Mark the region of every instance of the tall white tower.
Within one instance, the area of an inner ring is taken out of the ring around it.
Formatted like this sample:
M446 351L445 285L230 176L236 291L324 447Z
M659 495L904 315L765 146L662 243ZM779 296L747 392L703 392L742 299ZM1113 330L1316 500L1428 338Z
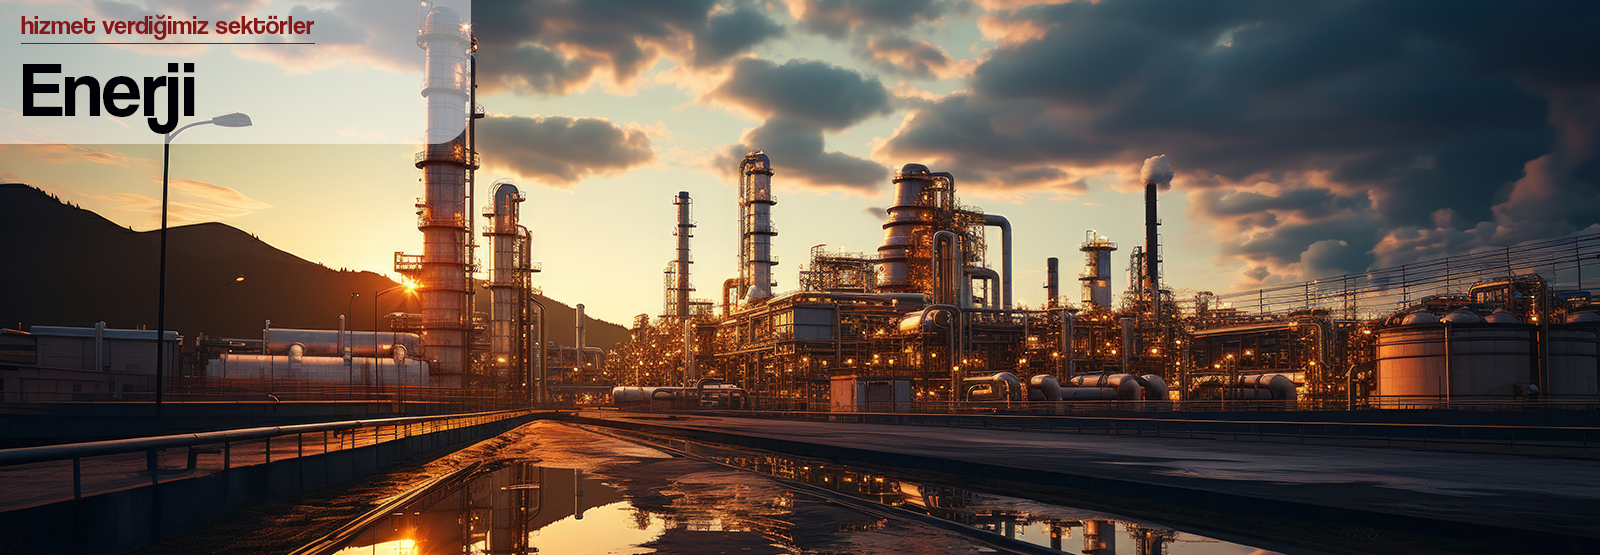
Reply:
M477 169L477 161L468 137L468 105L473 95L469 54L476 48L467 28L453 9L434 6L426 15L418 33L417 44L426 51L425 78L421 93L427 100L426 149L417 155L415 165L423 171L425 197L418 205L418 226L423 235L424 246L419 275L419 295L422 307L422 341L425 353L432 359L433 386L460 388L465 385L467 334L471 326L468 296L472 279L468 248L472 233L466 198L470 171Z

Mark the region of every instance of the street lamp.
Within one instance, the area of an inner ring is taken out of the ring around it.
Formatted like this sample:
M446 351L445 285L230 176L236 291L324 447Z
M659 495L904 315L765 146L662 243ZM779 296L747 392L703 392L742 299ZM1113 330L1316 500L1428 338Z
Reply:
M224 283L214 292L210 306L212 315L219 311L216 307L217 303L220 298L220 294L230 285L241 282L245 280L245 276L241 274L230 280ZM210 319L210 323L214 326L214 317Z
M250 117L245 114L237 112L216 117L206 121L191 123L165 135L163 149L163 163L161 219L161 227L159 244L158 299L158 316L156 340L157 349L155 374L156 378L156 402L155 413L159 423L162 412L165 344L164 339L165 331L165 296L169 190L170 144L182 132L190 128L202 125L212 124L224 127L247 127L253 125Z
M377 369L377 378L381 387L381 367L377 361L378 357L378 304L382 295L404 288L407 295L415 292L416 284L410 280L402 278L402 284L383 290L373 292L373 349L374 364ZM403 372L396 361L397 382L397 388L403 387ZM391 343L398 343L392 331L391 336ZM403 394L403 389L399 389L399 393Z

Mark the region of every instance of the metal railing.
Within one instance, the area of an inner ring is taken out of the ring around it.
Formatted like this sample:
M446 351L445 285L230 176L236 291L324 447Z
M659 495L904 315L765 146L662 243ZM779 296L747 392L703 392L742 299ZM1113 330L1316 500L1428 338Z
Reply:
M1216 298L1232 308L1248 314L1267 314L1314 308L1327 309L1344 318L1381 317L1429 295L1464 292L1475 283L1523 274L1537 273L1561 289L1585 290L1600 273L1600 233L1589 233L1568 237L1528 242L1464 254L1308 281L1226 293Z
M255 428L0 450L0 481L9 485L0 496L0 512L66 500L65 483L71 482L71 499L201 476L237 467L268 463L380 444L385 442L520 417L533 413L528 409L446 415L332 422L289 426Z

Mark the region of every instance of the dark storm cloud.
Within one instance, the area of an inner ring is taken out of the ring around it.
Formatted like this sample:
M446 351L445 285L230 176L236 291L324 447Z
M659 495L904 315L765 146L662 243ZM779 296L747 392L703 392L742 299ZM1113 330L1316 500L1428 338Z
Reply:
M732 168L750 150L759 149L767 153L772 159L775 172L784 182L820 188L838 188L868 192L872 191L889 178L889 169L875 162L840 152L825 150L823 128L813 123L774 118L745 134L743 143L726 147L716 163L720 167Z
M482 73L480 84L489 92L508 89L518 93L565 94L589 82L595 69L604 68L617 83L627 85L666 54L700 64L712 64L747 51L757 44L782 34L782 29L756 7L742 2L719 10L716 0L583 0L479 1L473 3L474 29L480 41L479 62Z
M936 21L953 10L965 7L962 3L950 0L790 0L790 10L805 30L837 39L864 28L875 29L903 29L919 23Z
M1121 0L1031 7L986 15L985 28L1013 33L973 72L969 89L918 111L884 146L881 155L940 159L980 175L1002 176L1022 163L1063 169L1136 168L1144 157L1166 152L1178 174L1177 185L1194 193L1211 187L1228 193L1192 204L1191 215L1219 225L1227 254L1264 265L1254 276L1313 278L1308 272L1410 261L1416 253L1438 252L1413 243L1429 238L1464 248L1571 232L1600 220L1594 187L1597 120L1583 118L1600 104L1600 35L1582 30L1600 19L1600 4L1567 2L1287 2L1236 0L1174 2ZM1017 180L979 180L984 186L1014 186ZM1434 220L1440 209L1452 215L1445 229ZM1233 235L1234 226L1247 224L1253 235Z
M595 118L491 116L484 119L477 132L482 151L495 153L484 161L491 166L499 166L546 185L568 187L589 176L615 174L652 162L654 157L649 138L642 130L623 128L603 119Z
M706 28L694 37L694 63L700 67L720 63L734 56L747 52L753 47L769 39L782 36L786 29L750 4L740 4L730 11L720 13L711 17Z
M857 72L819 61L791 60L780 66L770 61L757 59L744 59L736 62L731 76L712 93L712 97L737 104L769 117L779 117L795 122L804 122L827 130L843 129L869 117L890 113L892 96L877 78L868 78Z
M877 78L868 78L857 72L819 61L791 60L781 65L761 59L744 59L736 62L730 76L709 95L712 99L735 104L767 118L762 125L746 133L742 144L727 146L718 162L719 166L730 167L750 149L761 149L771 156L775 166L803 185L871 191L886 180L889 170L880 164L841 152L825 150L824 132L847 128L871 117L890 113L893 109L893 97Z

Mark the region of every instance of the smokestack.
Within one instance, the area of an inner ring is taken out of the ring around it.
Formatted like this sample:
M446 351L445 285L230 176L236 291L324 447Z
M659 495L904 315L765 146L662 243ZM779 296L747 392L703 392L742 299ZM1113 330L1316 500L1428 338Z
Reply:
M1141 178L1145 184L1145 228L1146 240L1144 250L1144 288L1148 295L1154 320L1159 322L1161 317L1160 288L1160 272L1159 241L1157 228L1159 224L1157 209L1157 191L1170 189L1170 184L1174 174L1165 156L1159 155L1147 159L1141 170Z
M680 191L673 201L677 208L678 221L676 233L678 239L676 264L677 272L674 298L675 316L686 321L689 317L689 294L692 290L689 279L690 275L689 270L690 259L689 240L692 235L692 229L697 226L691 222L691 201L688 191Z
M421 262L419 294L422 306L424 352L434 359L430 370L440 387L464 387L466 337L470 324L468 316L469 268L466 241L472 234L466 206L466 172L477 167L466 132L471 83L461 77L469 74L471 42L457 13L446 7L435 7L427 12L416 42L426 53L422 95L427 99L426 149L415 165L424 172L425 201L418 206L418 228L423 233L424 249Z
M1059 260L1053 256L1047 259L1047 278L1045 286L1047 293L1047 308L1057 308L1060 293L1059 286Z
M777 234L770 221L771 207L776 204L771 194L770 184L772 173L768 156L761 151L757 150L749 153L740 163L741 251L741 297L747 302L755 302L770 298L772 285L771 266L775 265L771 255L771 238Z

